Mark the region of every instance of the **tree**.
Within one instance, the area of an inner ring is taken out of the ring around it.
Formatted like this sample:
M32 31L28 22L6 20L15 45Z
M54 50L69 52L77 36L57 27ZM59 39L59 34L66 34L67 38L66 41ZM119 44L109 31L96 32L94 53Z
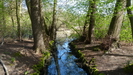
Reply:
M44 34L42 28L42 23L43 25L42 21L41 8L40 4L40 0L31 0L30 3L30 11L29 9L30 13L29 14L31 18L32 28L34 40L34 49L36 52L37 53L47 52L47 51L44 41L45 41L44 38ZM46 36L45 37L46 39Z
M130 8L131 4L131 0L127 0L127 4L126 5L127 9L127 13L131 24L132 36L133 39L133 14L131 10L131 6Z
M2 12L2 18L1 19L2 23L1 21L2 27L1 25L2 29L0 31L1 34L0 37L2 37L2 41L0 45L0 46L3 45L4 41L5 32L4 34L5 30L6 32L5 28L6 30L6 25L5 14L5 10L4 1L1 2Z
M89 17L90 17L89 22L89 26L86 39L85 42L86 43L91 44L92 42L92 37L95 24L95 20L96 6L96 0L90 0L90 4L89 8L90 6L88 13L89 11L91 12L86 15L88 16L88 14L90 14Z
M57 4L57 0L54 0L53 13L52 20L52 24L51 24L49 32L50 32L50 38L51 40L55 39L56 35L56 10Z
M22 40L21 35L21 31L20 18L21 6L21 0L16 0L16 13L17 23L18 27L17 25L17 30L18 40L21 41Z
M90 11L90 6L88 6L88 9L87 14L85 18L84 26L83 27L83 31L81 36L81 40L84 41L85 41L85 40L87 36L86 31L86 27L88 26L89 22L89 18L90 14L89 16L90 12L89 9Z
M117 0L114 11L113 15L109 28L108 32L108 36L110 36L112 38L117 39L115 40L119 39L119 36L121 28L124 15L124 9L126 4L126 0Z
M119 46L118 39L119 41L119 36L121 28L124 15L124 9L126 5L126 0L117 0L114 11L113 15L109 28L107 35L105 38L105 39L101 45L101 48L105 50L107 50L111 48L111 47L118 48Z

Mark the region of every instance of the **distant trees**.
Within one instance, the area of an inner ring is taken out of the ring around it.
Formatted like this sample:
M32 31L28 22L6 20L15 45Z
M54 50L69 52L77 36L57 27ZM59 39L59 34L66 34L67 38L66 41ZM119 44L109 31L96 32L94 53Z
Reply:
M7 0L3 0L1 1L0 2L0 18L1 22L0 25L0 30L5 34L16 37L20 40L21 40L21 37L24 36L32 35L30 31L31 31L30 21L31 19L32 25L34 40L34 42L40 41L38 40L41 39L44 41L44 45L48 45L46 42L46 40L54 40L56 35L56 25L59 25L57 26L58 28L62 25L67 25L61 27L66 27L71 28L77 33L83 37L84 38L81 38L84 42L89 44L93 42L92 38L98 35L98 38L103 38L106 34L112 38L114 38L119 39L120 29L121 31L122 22L128 21L126 20L123 21L124 14L125 11L122 9L125 8L125 0L115 0L117 1L111 0L85 0L76 0L73 4L71 0L69 4L69 1L63 2L58 5L56 4L58 4L57 0L52 1L50 0L42 0L44 1L39 0L39 3L37 0L36 2L31 0L25 0L28 10L29 16L28 15L25 8L24 0L13 0L11 1ZM131 5L130 0L128 0L126 6L127 4L127 10L130 21L132 27L130 28L133 28L132 21L132 14L131 9L132 9ZM34 46L35 50L39 49L34 45ZM43 37L36 40L35 39L39 37ZM115 5L114 3L116 2L116 6L113 5ZM23 15L21 14L20 13L20 12L24 14ZM28 35L27 32L30 32ZM76 35L71 35L74 36L78 36ZM7 33L3 32L6 31ZM110 7L110 6L112 6L114 7ZM38 50L41 51L41 49ZM3 1L3 6L2 4ZM33 2L35 3L30 3ZM66 6L63 5L65 4ZM11 35L14 34L16 35ZM96 7L97 5L97 9Z

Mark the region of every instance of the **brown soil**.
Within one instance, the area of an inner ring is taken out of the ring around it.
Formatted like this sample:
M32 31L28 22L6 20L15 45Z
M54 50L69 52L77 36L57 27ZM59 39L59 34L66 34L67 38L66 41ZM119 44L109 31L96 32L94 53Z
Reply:
M39 59L41 56L42 55L35 54L35 53L32 48L33 44L33 42L28 40L26 41L19 42L17 41L11 43L7 43L0 47L0 59L2 60L6 67L9 74L9 75L30 75L30 74L35 72L32 67L34 65L38 63ZM3 69L1 65L0 66L0 75L5 75ZM27 74L26 73L27 71Z
M120 49L116 49L112 50L108 53L104 53L104 51L94 51L94 49L96 49L99 44L91 44L91 45L80 43L76 43L76 48L77 50L81 50L82 53L85 54L85 57L88 62L94 57L95 59L95 64L98 66L96 67L100 73L104 73L106 75L133 75L133 74L128 74L124 72L124 67L129 63L133 63L133 46L125 46L123 45Z
M128 74L124 72L123 68L130 62L132 62L133 64L133 46L124 46L124 45L119 49L112 50L110 53L106 54L105 55L103 51L94 51L94 47L95 49L98 44L94 44L88 45L81 43L77 43L76 45L76 49L79 50L81 50L85 56L86 60L88 60L88 63L90 59L94 57L96 61L95 62L100 73L104 73L106 75L133 75L133 74ZM33 44L33 42L28 40L26 41L21 42L15 41L16 42L7 43L0 47L0 58L4 63L7 68L7 70L9 73L9 75L25 75L26 71L27 72L29 73L26 75L30 75L30 74L35 72L32 67L33 65L37 64L41 55L35 54L35 53L32 48ZM0 64L0 75L4 75L4 72L2 67Z

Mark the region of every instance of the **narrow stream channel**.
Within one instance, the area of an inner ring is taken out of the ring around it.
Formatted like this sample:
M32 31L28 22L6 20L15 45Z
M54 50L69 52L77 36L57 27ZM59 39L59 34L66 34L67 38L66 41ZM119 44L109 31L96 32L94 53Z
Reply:
M58 62L59 67L60 71L60 75L87 75L87 74L83 69L78 67L78 66L75 62L74 60L77 59L74 55L70 54L70 49L68 44L71 42L71 39L66 39L64 42L60 41L58 41L57 45L56 43L57 48ZM48 75L58 75L57 72L55 62L53 57L51 63L48 67Z

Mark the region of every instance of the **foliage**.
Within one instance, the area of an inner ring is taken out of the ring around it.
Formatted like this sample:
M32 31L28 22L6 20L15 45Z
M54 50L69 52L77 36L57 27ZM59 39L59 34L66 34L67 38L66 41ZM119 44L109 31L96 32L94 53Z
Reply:
M13 57L11 59L12 64L13 63L17 60Z
M129 21L127 17L125 17L125 19L123 23L123 24L120 35L120 40L123 41L129 42L133 41L132 38L131 27L129 23Z
M131 64L127 64L124 69L125 72L129 73L133 73L133 63Z
M93 51L101 51L101 49L97 47L98 48L94 48Z
M103 16L99 14L97 14L96 23L95 30L94 31L94 35L96 39L99 39L104 38L107 33L108 27L109 27L109 23L111 19L111 17L109 16Z
M15 57L22 57L22 54L19 52L17 52L12 55Z
M54 41L49 41L49 44L52 46L54 43Z
M26 75L30 72L27 71L23 74Z
M47 64L46 60L50 57L50 53L48 52L46 52L42 55L44 56L40 58L40 62L38 64L34 65L33 64L33 69L36 71L32 74L30 75L40 75L42 71L44 68L44 66L45 68Z
M70 38L77 39L81 36L76 33L72 33L69 37Z

